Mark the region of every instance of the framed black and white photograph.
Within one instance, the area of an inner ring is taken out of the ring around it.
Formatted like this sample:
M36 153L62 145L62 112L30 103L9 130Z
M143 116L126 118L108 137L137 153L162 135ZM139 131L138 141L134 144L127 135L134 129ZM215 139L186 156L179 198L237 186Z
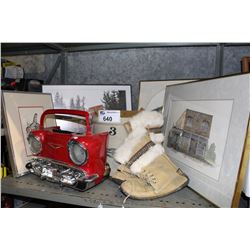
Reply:
M138 109L142 109L151 111L154 110L158 111L162 111L164 98L166 86L194 81L196 80L160 80L150 81L144 80L139 82L140 86L139 84L140 91L139 98Z
M179 167L187 174L190 179L190 187L218 206L223 207L230 207L232 203L239 170L246 133L249 116L250 104L249 87L250 89L250 74L243 74L234 76L224 77L171 86L167 86L166 91L164 105L164 112L165 126L164 131L165 137L164 146L168 155L174 162Z
M52 94L53 103L55 108L68 109L75 109L84 110L88 111L89 108L97 106L103 106L103 109L110 110L132 110L131 91L131 85L43 85L43 92ZM80 132L82 128L82 124L74 123L61 119L57 119L56 122L63 130L68 130L74 132Z
M4 114L4 120L7 142L8 149L10 156L10 161L13 174L16 177L24 175L28 171L25 167L26 163L32 158L32 155L28 143L27 139L28 135L31 131L39 128L40 117L43 112L47 109L52 109L53 107L52 97L50 94L34 93L22 92L6 91L2 91L2 102ZM51 118L46 120L46 126L55 126L55 119Z
M91 107L99 105L103 105L104 109L109 110L132 110L131 93L131 85L43 85L43 92L52 94L53 101L55 108L78 109L83 110L87 110Z

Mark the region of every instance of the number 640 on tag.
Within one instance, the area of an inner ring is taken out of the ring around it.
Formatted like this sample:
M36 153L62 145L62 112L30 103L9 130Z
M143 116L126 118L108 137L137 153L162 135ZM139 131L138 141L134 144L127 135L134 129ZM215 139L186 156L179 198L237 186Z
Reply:
M100 110L98 116L98 120L99 122L110 123L120 123L120 110Z

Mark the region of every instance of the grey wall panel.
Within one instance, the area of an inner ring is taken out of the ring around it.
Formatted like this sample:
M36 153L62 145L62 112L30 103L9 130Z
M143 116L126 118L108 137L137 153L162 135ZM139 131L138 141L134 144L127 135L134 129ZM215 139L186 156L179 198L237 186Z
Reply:
M137 105L139 93L139 81L144 80L184 79L214 77L215 68L215 55L216 51L215 47L201 47L197 48L191 47L186 47L182 48L156 48L134 49L109 50L72 53L68 55L68 84L132 84L133 100L133 107L137 109Z
M57 59L60 54L56 55L58 54L49 54L44 56L46 56L45 64L46 66L46 72L44 76L44 80L46 80L48 77ZM61 70L60 64L50 84L61 84L60 74Z
M15 62L19 64L24 68L25 74L25 78L32 78L45 81L54 65L58 56L57 54L48 54L44 55L30 55L14 56L2 57L4 58L11 61ZM52 84L58 84L60 81L60 67L59 67L52 81Z
M223 74L226 75L230 74L239 73L241 72L241 61L242 57L246 56L250 56L250 46L241 46L237 47L235 46L231 46L229 47L225 47L224 52L224 67Z
M207 47L162 47L150 48L122 49L91 51L68 53L67 60L68 69L67 72L67 84L131 84L133 95L133 106L135 110L137 107L139 92L139 80L146 80L188 79L203 78L214 77L216 72L216 46L211 46ZM225 46L224 52L223 75L241 72L240 60L243 56L250 55L250 46ZM58 56L57 54L47 54L43 56L44 68L39 60L39 67L30 67L35 70L26 74L26 78L34 78L46 80ZM8 59L14 61L22 59L23 63L36 62L34 58L31 60L32 55L21 56L8 57ZM60 77L60 66L50 84L62 84Z

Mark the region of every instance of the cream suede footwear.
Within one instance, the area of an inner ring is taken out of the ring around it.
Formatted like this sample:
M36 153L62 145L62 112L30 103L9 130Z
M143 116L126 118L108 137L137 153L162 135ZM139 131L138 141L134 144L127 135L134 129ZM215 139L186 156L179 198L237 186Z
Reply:
M117 169L115 173L110 176L110 179L119 185L121 185L124 181L136 178L139 178L131 172L129 167L128 167L124 165L120 165Z
M126 147L123 146L118 149L115 155L115 159L120 159L125 163L120 165L117 170L110 178L112 180L118 184L120 184L123 182L132 178L139 178L135 175L136 174L131 172L130 168L136 160L137 160L146 152L150 150L155 147L156 143L161 143L163 140L163 136L162 134L158 134L146 133L140 138L139 138L129 154L129 155L125 157L125 153L124 152L126 148Z
M156 128L160 130L163 124L163 117L161 113L153 111L142 111L134 116L124 125L128 133L128 137L124 141L122 145L116 150L114 155L114 159L122 165L112 174L111 179L115 182L119 184L131 178L137 178L130 170L130 166L142 155L153 146L158 143L162 143L164 138L163 134L157 134L149 133L151 128Z
M143 168L140 172L136 174L138 178L131 179L126 181L121 184L121 188L122 192L128 196L133 199L153 199L165 196L177 191L181 189L187 185L189 180L187 176L179 169L176 168L176 167L168 157L167 155L163 154L159 156L148 165L143 167Z
M150 147L154 145L154 144L151 140L150 136L148 135L144 135L137 143L133 148L130 154L129 158L123 158L125 159L124 162L126 164L121 164L118 168L115 173L110 176L110 179L116 183L120 185L123 182L132 178L138 178L135 174L131 172L130 167L133 162L137 159ZM119 152L119 156L116 158L121 158L120 154Z

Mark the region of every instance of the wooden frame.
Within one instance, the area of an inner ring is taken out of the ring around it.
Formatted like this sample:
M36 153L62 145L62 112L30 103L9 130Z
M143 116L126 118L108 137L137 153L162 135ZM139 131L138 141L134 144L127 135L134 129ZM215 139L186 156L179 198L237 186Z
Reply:
M242 192L246 174L250 152L250 118L249 120L248 125L247 135L246 137L244 149L241 162L240 168L235 191L233 200L232 205L233 208L238 208L241 196L241 192Z
M244 184L243 187L240 185L237 192L237 201L234 202L236 202L234 205L235 207L238 202L239 204L239 198L240 200L239 194L242 190L249 199L250 197L250 160L248 160L248 162L245 170L243 166L243 170L244 174L243 176L240 176L241 181L244 175L244 181L243 179ZM242 73L246 73L250 72L250 56L247 56L243 57L241 61L242 61Z
M246 73L250 72L250 57L248 56L244 57L242 59L242 73Z

